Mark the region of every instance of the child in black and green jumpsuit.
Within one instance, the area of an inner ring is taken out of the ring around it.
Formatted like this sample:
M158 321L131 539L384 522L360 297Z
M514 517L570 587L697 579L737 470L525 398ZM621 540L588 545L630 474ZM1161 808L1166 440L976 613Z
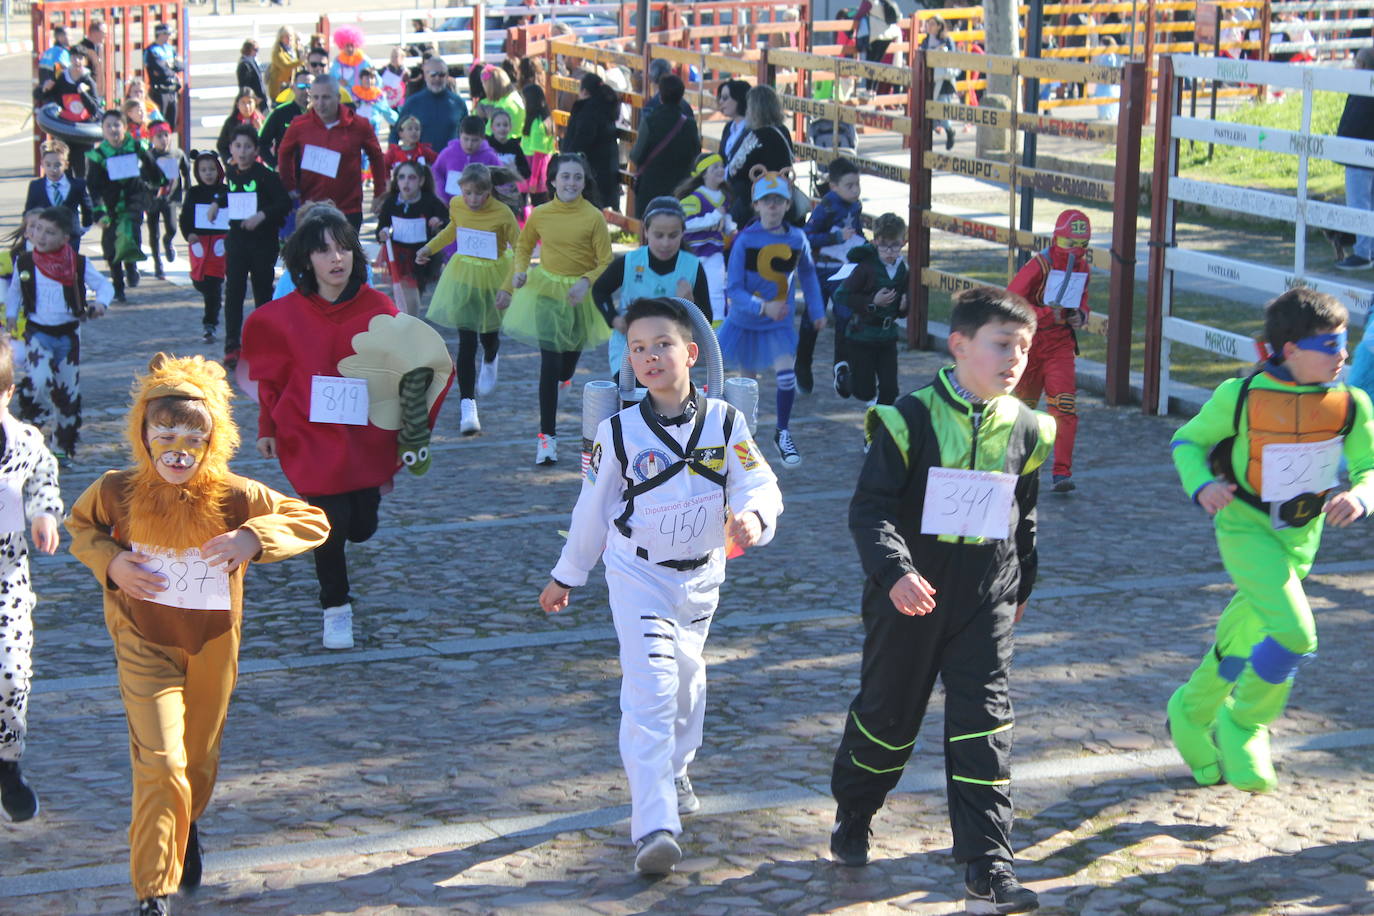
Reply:
M1024 913L1039 905L1035 894L1018 883L1011 865L1010 732L1013 722L1008 690L1013 625L1021 617L1035 581L1037 473L1053 445L1054 423L1010 395L1025 368L1035 326L1035 314L1022 298L998 289L977 286L956 296L948 342L956 365L941 370L932 383L866 416L870 445L850 508L850 525L866 576L862 607L865 636L859 693L851 704L832 773L832 790L839 806L830 850L846 866L867 864L870 820L897 783L913 747L937 675L945 686L945 761L955 860L965 865L970 913Z
M1225 782L1245 791L1268 791L1278 783L1270 756L1268 725L1283 713L1299 662L1317 651L1316 623L1300 582L1310 570L1325 523L1343 527L1367 515L1374 502L1374 429L1370 398L1360 389L1335 383L1346 357L1347 310L1332 296L1298 287L1276 298L1266 308L1265 337L1274 356L1249 378L1223 381L1199 413L1172 437L1173 458L1187 493L1214 518L1220 557L1237 590L1218 621L1215 641L1189 679L1173 693L1166 708L1172 740L1200 786ZM1340 458L1347 460L1351 489L1338 491Z

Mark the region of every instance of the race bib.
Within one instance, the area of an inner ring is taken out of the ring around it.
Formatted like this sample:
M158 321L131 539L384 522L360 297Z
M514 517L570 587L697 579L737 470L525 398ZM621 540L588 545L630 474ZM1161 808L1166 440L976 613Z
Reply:
M124 180L138 177L140 173L139 157L131 153L112 157L105 160L105 166L108 177L112 180Z
M12 477L0 478L0 536L25 531L26 521L20 482Z
M446 175L444 190L449 196L459 196L462 192L460 184L461 174L461 170L450 170Z
M369 399L367 381L359 378L320 376L312 376L312 382L309 421L316 423L332 423L363 426L368 424Z
M194 224L197 229L215 232L227 232L230 228L229 224L230 216L228 209L224 207L219 208L216 219L212 222L209 217L210 204L195 204L194 209Z
M225 611L231 610L229 573L222 567L211 566L196 548L176 549L133 543L130 549L149 556L151 560L139 566L144 569L164 577L166 586L151 599L154 603L187 610Z
M169 183L176 182L179 171L179 161L175 157L169 156L165 156L157 159L157 164L160 170Z
M1343 439L1339 437L1319 442L1265 445L1262 450L1261 499L1269 502L1282 503L1304 493L1320 493L1337 486Z
M333 179L337 174L341 156L339 152L308 143L304 149L301 162L302 170L314 172Z
M636 515L642 519L642 525L636 525L634 531L636 544L645 548L652 562L698 558L725 544L725 513L724 490L717 487L708 492L676 501L635 508Z
M1016 475L1005 473L931 467L929 471L922 514L921 534L1003 539L1009 536Z
M1089 273L1076 271L1068 274L1061 270L1052 270L1047 279L1044 292L1044 305L1075 309L1081 306Z
M499 255L497 245L497 235L493 232L459 228L456 233L456 241L457 253L488 260L496 260Z
M258 212L257 193L253 192L229 192L227 211L229 220L240 221L253 216Z
M392 237L395 242L410 244L423 244L427 241L426 228L426 221L422 218L402 218L392 217Z

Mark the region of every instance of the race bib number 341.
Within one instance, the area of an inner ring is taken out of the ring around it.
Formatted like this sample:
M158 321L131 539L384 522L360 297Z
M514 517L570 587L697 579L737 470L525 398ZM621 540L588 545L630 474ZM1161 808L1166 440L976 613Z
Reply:
M152 557L147 563L141 564L143 568L165 578L165 588L152 599L154 603L187 610L227 611L231 609L229 574L221 567L210 566L196 548L178 550L135 543L130 546L134 551Z
M1009 536L1016 475L1003 473L931 467L928 474L921 526L921 534L1004 539Z

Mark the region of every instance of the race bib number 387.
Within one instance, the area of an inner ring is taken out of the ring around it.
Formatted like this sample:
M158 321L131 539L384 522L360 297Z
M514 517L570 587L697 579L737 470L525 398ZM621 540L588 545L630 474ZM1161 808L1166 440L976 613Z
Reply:
M136 543L130 545L134 551L151 557L150 561L141 565L147 570L164 577L166 587L152 599L154 603L188 610L226 611L231 609L229 575L223 568L209 565L196 548L179 550Z
M1016 475L1003 473L932 467L929 470L921 523L921 534L1004 539L1009 536Z

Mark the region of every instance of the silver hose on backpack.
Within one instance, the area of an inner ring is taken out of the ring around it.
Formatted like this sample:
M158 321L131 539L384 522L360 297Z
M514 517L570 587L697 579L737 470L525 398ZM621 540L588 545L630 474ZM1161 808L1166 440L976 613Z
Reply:
M722 355L714 331L702 312L691 300L680 297L669 297L675 302L684 307L692 321L694 337L703 358L708 380L705 392L708 396L721 397L724 386L724 375ZM619 391L622 402L636 401L635 391L636 381L627 346L619 374Z

